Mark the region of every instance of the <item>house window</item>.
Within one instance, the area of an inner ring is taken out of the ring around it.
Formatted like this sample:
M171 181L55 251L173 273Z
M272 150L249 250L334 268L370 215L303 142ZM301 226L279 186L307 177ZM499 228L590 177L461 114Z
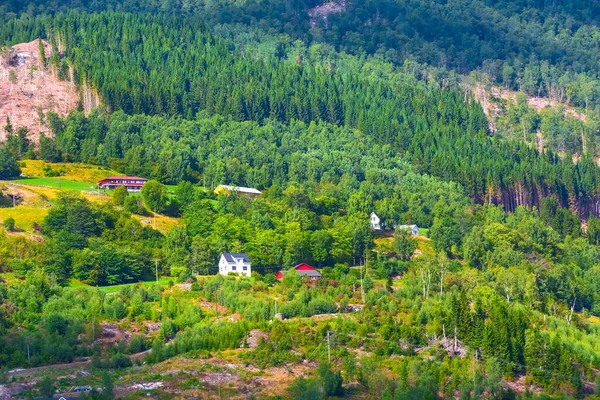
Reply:
M236 271L236 266L232 266L231 270L232 268L232 271Z
M247 266L243 266L243 270L246 271L247 271Z

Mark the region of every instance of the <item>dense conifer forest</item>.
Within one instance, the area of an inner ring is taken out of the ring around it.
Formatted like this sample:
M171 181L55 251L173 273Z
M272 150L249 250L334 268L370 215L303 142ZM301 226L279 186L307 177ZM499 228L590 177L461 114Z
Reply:
M590 157L584 156L577 165L550 152L540 155L523 143L491 139L489 135L486 119L479 105L473 101L465 101L462 94L438 81L418 82L414 75L375 60L364 61L337 55L332 50L291 46L279 48L279 56L217 38L205 29L203 23L165 17L134 17L130 15L107 13L93 16L77 14L20 21L18 27L7 26L1 36L6 42L28 41L52 31L53 46L66 55L61 61L58 56L50 61L58 73L80 85L86 84L99 91L110 110L123 110L126 114L167 115L193 120L198 113L226 115L236 121L252 120L258 122L325 121L337 126L358 129L377 145L390 146L391 150L403 155L420 171L461 183L474 200L503 204L510 211L519 205L538 206L543 197L555 195L563 207L570 208L584 218L597 212L598 169ZM68 157L81 162L80 150L87 151L83 158L123 158L135 141L119 146L110 146L111 152L96 154L105 133L100 123L95 130L81 129L80 119L72 119L65 135L55 131ZM182 172L185 167L177 173L167 172L166 182L174 183L186 177ZM191 168L204 175L204 169L198 168L193 156L187 155ZM193 152L196 147L183 145L182 151ZM273 180L270 176L264 183L268 186Z
M165 396L176 392L131 389L127 382L159 380L181 395L204 397L217 394L217 385L180 367L173 374L169 363L239 376L227 389L232 397L313 399L335 397L402 399L473 398L596 398L600 391L600 170L597 161L600 145L594 123L600 98L598 53L600 8L593 1L346 1L324 18L314 2L127 1L0 1L0 47L46 39L55 51L44 62L44 72L70 84L82 95L79 107L65 116L40 112L39 120L51 132L32 141L24 128L2 121L6 140L0 147L0 383L8 391L42 370L13 371L76 361L93 372L81 379L55 373L33 379L18 395L28 397L66 392L81 381L93 386L89 398ZM61 180L67 166L149 178L139 194L121 188L102 194L99 187L72 191ZM492 86L522 92L492 125L471 88ZM217 275L219 258L224 252L246 253L253 263L251 277ZM563 109L533 110L527 104L527 95L545 97L585 112L585 119L570 118ZM18 176L40 162L46 183L59 178L58 189L34 187ZM213 189L222 183L261 189L255 200L238 193L216 194ZM307 262L322 271L318 281L302 279L292 267ZM253 377L271 375L286 367L281 385L251 385ZM84 108L84 94L96 92L103 103L92 111ZM374 233L369 214L378 214L384 231ZM547 147L534 145L542 128L549 139ZM105 331L126 333L107 345ZM418 237L402 225L418 225ZM35 215L18 214L33 204Z

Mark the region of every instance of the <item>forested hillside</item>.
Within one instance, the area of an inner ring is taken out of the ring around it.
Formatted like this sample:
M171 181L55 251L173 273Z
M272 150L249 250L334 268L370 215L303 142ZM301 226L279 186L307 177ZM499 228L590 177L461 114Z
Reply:
M600 393L600 180L598 127L600 7L593 1L345 1L323 8L321 3L265 0L238 2L87 0L0 1L0 47L4 58L10 45L39 42L40 63L9 81L51 75L80 95L79 105L65 116L39 109L33 117L46 135L2 120L5 141L0 151L0 396L48 397L90 384L90 398L162 396L321 399L344 396L379 399L496 398L596 398ZM220 255L227 252L246 254L252 265L252 276L216 276ZM97 180L114 174L147 177L140 193L103 189ZM476 90L493 91L500 93L485 109L497 108L494 120L487 118ZM214 193L219 184L253 187L263 192L253 199L234 189ZM320 279L301 278L294 266L307 262L318 269ZM526 96L542 96L555 107L536 110ZM97 92L102 104L90 111L83 94ZM369 224L374 212L381 226ZM53 48L47 57L43 39Z
M115 10L201 16L211 26L231 25L234 32L263 31L270 33L283 33L307 43L329 43L337 49L356 54L374 54L396 63L412 60L440 68L442 75L454 69L462 74L477 69L487 74L492 81L536 95L542 94L579 105L596 106L600 98L598 52L600 33L598 26L600 11L598 4L594 0L574 1L517 1L513 0L443 1L426 2L418 0L386 1L353 0L341 2L343 11L328 14L326 18L311 18L308 10L322 3L315 1L282 1L208 2L193 0L144 1L111 0L106 2L86 1L69 2L19 1L3 1L6 16L74 10L98 11Z
M540 155L522 143L489 139L486 119L479 105L452 89L443 89L443 83L433 80L426 84L411 74L375 60L365 62L318 48L281 47L278 55L263 53L258 49L237 47L232 42L214 37L204 28L202 23L174 18L141 16L108 13L94 16L80 14L20 21L3 27L0 37L9 42L33 39L48 32L55 46L64 49L65 58L51 60L59 71L71 69L74 82L91 84L111 110L122 110L127 113L164 114L193 119L198 112L227 115L237 121L252 120L261 123L267 119L281 122L322 120L330 123L360 130L374 144L385 146L412 162L416 170L461 183L475 201L503 204L507 210L514 210L518 205L539 206L542 197L555 195L561 204L584 217L600 211L596 206L599 169L585 156L575 165L548 152ZM81 160L79 152L85 148L84 161L91 156L106 163L107 158L122 158L136 142L129 142L120 147L111 146L108 153L95 145L103 140L102 126L97 124L98 130L79 129L76 121L63 138L57 130L65 154L75 160ZM184 177L185 167L160 179L174 183ZM189 167L202 175L206 172L198 162L188 156ZM188 143L182 147L192 153L196 146ZM270 175L264 183L268 185L273 181ZM243 179L235 184L246 184Z

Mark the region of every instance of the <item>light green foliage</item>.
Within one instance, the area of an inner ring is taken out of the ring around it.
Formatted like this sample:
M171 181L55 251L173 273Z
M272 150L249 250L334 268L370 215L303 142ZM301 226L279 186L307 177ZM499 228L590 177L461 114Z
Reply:
M180 205L183 210L190 204L194 202L198 197L198 193L196 187L190 182L182 181L178 183L175 193L177 201Z
M296 4L293 12L271 0L212 4L194 0L137 3L127 0L82 3L77 12L64 13L66 1L0 3L0 42L32 41L45 32L54 49L50 63L56 77L73 79L75 88L95 88L106 108L86 113L83 107L63 118L50 111L44 120L52 135L40 137L37 157L50 161L87 162L150 178L141 194L148 210L183 218L164 236L129 215L145 213L138 196L115 191L115 203L125 211L61 193L41 225L39 242L20 235L0 235L0 271L9 283L0 282L0 365L17 368L72 361L91 354L94 368L130 369L128 353L152 349L145 360L152 364L181 354L188 360L210 352L212 357L239 358L261 368L319 360L318 369L295 381L288 393L290 397L315 399L342 395L343 382L353 382L351 395L384 399L491 398L513 398L501 380L523 376L542 392L579 398L600 364L598 317L600 313L600 223L591 217L583 230L579 216L595 211L600 173L593 156L598 154L596 106L598 99L598 8L588 2L411 2L365 2L312 24L301 18L313 4ZM483 108L471 99L470 88L495 84L587 108L587 119L575 118L572 109L551 108L535 112L522 94L502 111L493 138ZM6 121L7 144L0 146L0 179L19 176L18 158L35 153L25 130ZM386 228L409 223L428 229L431 242L419 237L419 255L412 235L398 232L392 245L400 260L388 253L386 238L375 248L368 215L375 210ZM245 252L252 259L253 277L195 276L213 274L221 252ZM106 321L139 333L159 323L158 331L103 350L92 342ZM198 189L225 183L259 188L264 194L252 200L239 193L218 196ZM160 260L161 271L191 283L162 290L159 285L133 283L154 278L154 260ZM302 261L321 268L322 279L310 282L289 268ZM438 62L467 71L482 68L469 77L422 63ZM239 351L256 329L265 333L254 349ZM325 365L327 331L334 343L332 365ZM111 397L112 375L103 375L104 396ZM105 8L135 12L84 13ZM282 283L273 279L278 270L287 270ZM84 285L123 285L99 290ZM162 183L178 186L173 197ZM61 287L75 277L78 287ZM273 321L276 311L289 320ZM49 176L62 173L49 167Z
M52 381L50 377L43 377L38 383L38 390L41 396L46 397L53 397L53 396L55 392L55 388Z
M398 254L399 258L404 261L410 260L414 253L417 247L417 240L412 237L412 233L407 229L403 229L397 228L394 234L394 238L393 247L394 251Z
M112 195L113 203L118 206L122 206L124 205L128 195L129 194L127 190L124 186L120 186L116 188L113 191Z
M300 377L295 380L293 384L289 389L290 394L294 400L304 400L323 399L324 397L320 389L316 380L312 379L307 379Z
M330 366L325 363L320 363L317 369L317 373L319 382L322 388L323 394L328 397L331 396L343 396L343 388L342 386L343 380L339 371L332 371Z
M6 230L9 231L13 231L15 228L15 219L11 217L9 217L4 219L3 224Z
M111 399L113 397L114 385L112 376L107 372L105 371L102 376L102 387L103 389L101 394L103 398L107 399Z
M17 163L16 158L6 145L2 145L0 148L0 179L9 179L13 178L18 177L20 173L20 169Z
M149 180L143 185L141 192L145 204L151 211L156 212L162 212L166 208L167 202L167 191L166 187L159 182L155 180Z

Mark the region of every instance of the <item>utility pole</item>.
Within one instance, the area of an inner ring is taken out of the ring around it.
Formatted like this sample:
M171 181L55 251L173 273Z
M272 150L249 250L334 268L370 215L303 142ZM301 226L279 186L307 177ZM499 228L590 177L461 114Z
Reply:
M337 346L336 340L337 338L337 334L335 331L333 336L334 346L334 362L336 361L337 357L337 350L336 352Z
M328 353L328 362L330 365L331 361L331 352L330 335L330 331L327 331L327 335Z
M217 322L219 318L218 301L219 303L218 294L218 289L215 289L215 306L216 318Z
M361 293L361 298L363 305L365 301L365 299L363 285L363 279L362 270L362 266L360 266L360 275Z
M158 275L158 261L160 260L156 258L152 260L156 263L155 264L156 280L157 286L159 282Z
M456 353L457 341L457 327L455 324L454 329L454 340L453 351L453 355L457 354Z

